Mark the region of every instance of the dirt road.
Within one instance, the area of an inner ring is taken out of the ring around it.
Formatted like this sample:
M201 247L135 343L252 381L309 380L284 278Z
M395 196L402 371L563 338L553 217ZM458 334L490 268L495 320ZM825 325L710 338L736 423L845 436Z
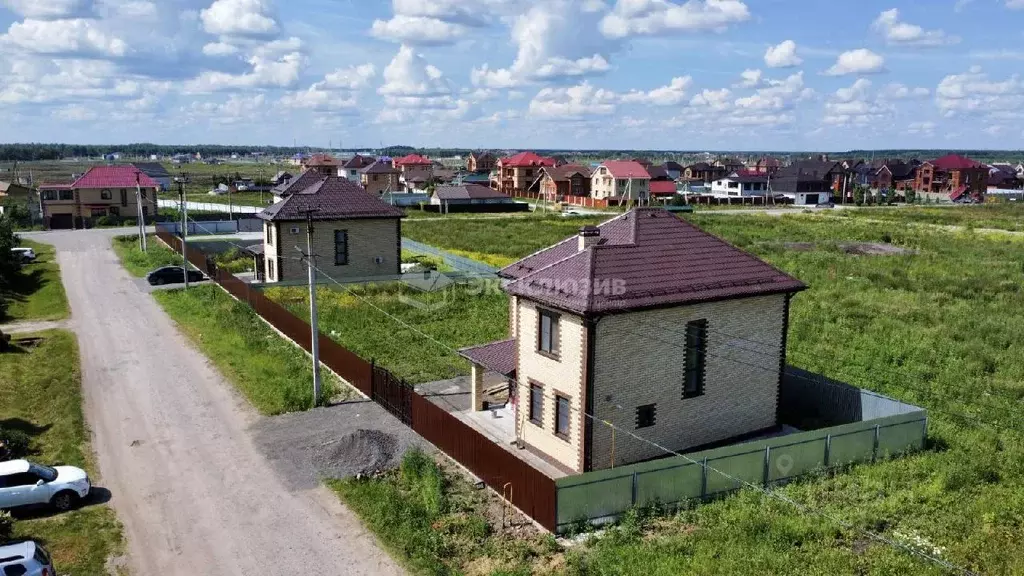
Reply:
M120 266L109 245L113 231L94 230L33 235L33 239L55 244L72 312L71 328L77 333L81 352L85 409L99 463L102 485L112 492L112 504L126 528L132 572L137 575L358 575L402 573L357 521L325 488L298 489L287 484L265 461L246 429L261 418L239 398L206 359L178 334L175 326L148 294L142 293Z

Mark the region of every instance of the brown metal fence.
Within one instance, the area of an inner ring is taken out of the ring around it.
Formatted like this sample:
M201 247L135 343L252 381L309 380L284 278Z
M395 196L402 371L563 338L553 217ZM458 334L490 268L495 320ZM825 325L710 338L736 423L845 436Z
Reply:
M321 362L363 393L386 408L417 433L464 467L545 528L554 531L556 527L556 482L416 392L403 381L385 369L363 359L321 333L319 339ZM305 350L310 352L311 328L308 323L226 271L219 270L206 254L192 246L187 246L187 256L189 261L237 299L247 303L258 315ZM180 252L180 239L158 228L157 236L173 249Z

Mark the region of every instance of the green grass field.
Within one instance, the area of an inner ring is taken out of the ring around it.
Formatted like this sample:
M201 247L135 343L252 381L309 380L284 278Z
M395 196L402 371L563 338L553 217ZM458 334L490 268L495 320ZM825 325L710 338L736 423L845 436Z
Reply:
M718 574L863 574L942 573L921 560L864 536L858 529L870 530L980 574L1024 573L1024 421L1020 414L1024 379L1024 238L968 231L960 233L847 218L796 215L783 217L694 214L686 218L804 280L811 288L793 299L788 348L789 363L929 409L929 449L914 455L855 467L832 476L810 478L778 489L784 496L829 516L809 514L752 492L665 516L637 514L619 529L574 550L549 572L566 574L671 575L683 573ZM407 223L408 236L443 247L519 258L571 234L580 223L560 219L528 223L471 220ZM354 301L337 313L348 324L381 334L402 330ZM400 331L403 363L436 362L437 346ZM473 315L475 324L495 327L491 338L502 337L506 311L499 297L480 305ZM901 255L867 256L846 252L841 242L887 243L912 251ZM448 335L462 330L458 314L450 313L436 318L431 335ZM364 339L359 354L382 356L373 337ZM844 528L827 517L841 518L857 529Z
M458 348L501 339L507 336L507 298L496 290L496 285L457 287L426 294L398 284L380 286L358 287L345 291L328 287L320 287L317 294L320 330L365 359L371 359L412 383L418 383L449 378L468 373L468 364L459 357L445 353L445 348L421 336L417 331L423 332L446 347ZM301 287L267 288L266 295L308 321L308 291ZM390 319L384 312L399 319L414 330Z
M173 251L159 240L155 235L147 235L147 251L143 252L139 244L139 235L115 237L112 243L115 252L121 261L122 266L133 276L142 277L154 269L170 265L182 265L181 255Z
M62 320L69 316L69 309L64 288L60 278L60 272L53 246L22 239L21 246L30 247L37 253L37 261L24 266L15 281L10 284L0 284L0 299L7 303L6 311L0 310L0 323L24 321Z
M89 436L83 416L78 350L74 335L65 331L50 331L31 336L41 338L37 344L20 344L15 352L0 354L0 428L19 430L31 436L29 459L45 464L64 464L83 467L96 479L96 469L89 445ZM15 520L15 537L32 538L43 542L49 550L60 573L76 576L93 576L106 573L105 564L109 556L123 553L122 530L113 510L104 504L90 504L72 512Z
M1016 231L1024 231L1024 205L1016 203L996 203L994 204L937 207L919 206L911 206L896 208L877 208L852 210L837 212L837 216L856 219L879 220L894 222L956 226L974 228L986 228Z
M269 415L308 409L312 406L313 375L309 358L302 350L283 338L263 322L248 305L238 302L214 284L204 284L184 290L157 291L152 295L184 333L261 413ZM350 392L329 373L323 370L324 398L346 399Z

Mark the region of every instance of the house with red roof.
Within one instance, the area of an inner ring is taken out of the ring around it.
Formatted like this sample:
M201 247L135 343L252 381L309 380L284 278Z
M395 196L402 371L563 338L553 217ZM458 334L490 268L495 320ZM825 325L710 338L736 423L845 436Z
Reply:
M472 410L483 411L483 374L498 373L509 380L515 444L537 453L569 475L663 457L662 447L679 451L776 429L791 297L807 287L797 279L660 208L637 208L597 226L584 226L578 234L498 271L511 304L508 338L459 351L471 364ZM634 430L649 441L635 441L623 433L616 438L611 427L594 425L604 420L621 430Z
M411 190L415 189L420 190L424 189L433 179L433 163L429 158L416 154L411 154L394 160L394 167L400 171L400 182L404 185L405 189Z
M955 202L972 201L982 201L987 190L989 171L988 166L961 155L950 154L933 160L924 162L917 168L914 189L919 192L932 193L948 193L951 200Z
M492 182L492 187L509 196L521 195L536 181L542 168L555 166L556 162L553 158L542 157L532 151L526 151L512 156L499 159L496 164L497 174L497 179Z
M596 199L600 199L618 201L623 200L645 202L650 198L650 191L649 187L651 176L644 165L634 160L616 161L609 160L602 163L594 171L591 177L591 194Z
M157 192L160 188L160 184L134 165L93 166L71 184L46 184L40 187L44 221L48 229L62 229L83 228L91 226L96 218L110 216L138 219L140 203L143 218L155 215L157 211Z

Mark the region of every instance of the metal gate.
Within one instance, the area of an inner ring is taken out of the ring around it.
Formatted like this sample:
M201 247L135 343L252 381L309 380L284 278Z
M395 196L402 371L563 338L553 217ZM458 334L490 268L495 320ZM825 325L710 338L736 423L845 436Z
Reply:
M413 392L412 387L403 380L395 376L385 369L372 362L371 367L372 372L371 383L371 399L383 407L395 416L403 423L408 426L412 426L412 402L411 397Z

